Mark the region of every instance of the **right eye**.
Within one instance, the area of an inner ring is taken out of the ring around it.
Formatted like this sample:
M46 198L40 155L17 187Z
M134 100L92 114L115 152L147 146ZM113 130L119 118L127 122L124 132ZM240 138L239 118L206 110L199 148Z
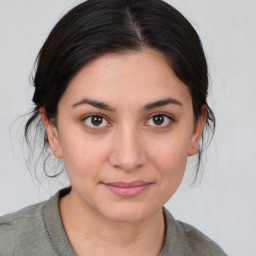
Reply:
M86 126L88 126L90 128L98 128L110 126L109 125L108 121L101 115L95 114L94 115L90 115L85 117L84 119L83 117L83 120Z

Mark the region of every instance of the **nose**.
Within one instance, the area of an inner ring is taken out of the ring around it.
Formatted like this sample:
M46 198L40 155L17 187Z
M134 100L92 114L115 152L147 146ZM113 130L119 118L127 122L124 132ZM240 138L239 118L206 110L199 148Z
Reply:
M133 171L145 165L147 159L146 155L145 146L142 137L135 128L129 128L120 128L115 134L112 142L112 146L110 155L109 160L111 165L121 170L126 171Z

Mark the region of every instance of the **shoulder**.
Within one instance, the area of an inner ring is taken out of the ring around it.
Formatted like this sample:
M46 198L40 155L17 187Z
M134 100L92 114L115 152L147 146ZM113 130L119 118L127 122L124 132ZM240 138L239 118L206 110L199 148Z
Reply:
M49 255L53 256L62 255L74 255L73 250L64 231L59 213L58 204L60 196L63 196L70 192L70 187L62 189L48 200L25 208L16 212L0 217L0 255L9 256L17 255L22 256L29 256L40 255L44 256Z
M183 222L179 221L176 220L176 226L179 231L184 235L189 246L191 250L194 254L193 255L223 256L227 256L226 255L223 250L222 250L218 244L204 234L199 230L191 225L187 224Z
M177 247L177 251L185 250L187 254L183 255L203 256L207 255L208 256L227 256L227 254L222 250L218 244L204 234L199 230L191 225L185 223L174 219L170 213L165 209L164 210L167 226L167 232L170 234L168 239L172 240L172 245L173 243Z
M32 205L28 206L16 212L7 214L8 215L0 216L0 225L1 227L6 224L14 224L18 222L19 223L27 222L30 216L34 217L38 217L40 215L41 211L42 208L45 202L45 201Z
M42 209L44 208L45 202L42 202L37 204L27 207L14 213L8 214L4 216L0 217L0 252L5 252L5 255L14 255L15 249L22 245L31 243L35 243L39 242L40 238L39 234L44 228L44 224L42 214ZM26 241L26 243L23 242Z

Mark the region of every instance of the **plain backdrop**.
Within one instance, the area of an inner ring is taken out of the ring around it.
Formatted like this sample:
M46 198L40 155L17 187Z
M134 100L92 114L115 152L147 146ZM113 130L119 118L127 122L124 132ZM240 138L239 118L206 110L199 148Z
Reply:
M216 133L205 159L204 167L205 171L201 184L193 188L189 184L192 170L187 170L187 174L182 185L174 196L166 205L175 218L194 225L218 243L229 255L238 256L244 255L251 256L256 256L255 236L256 224L256 86L256 56L256 1L250 0L170 0L169 2L186 16L198 32L201 37L209 63L212 88L209 97L209 103L215 112L217 120L217 128ZM48 198L57 191L59 187L65 186L65 182L51 181L42 178L41 185L29 172L26 166L21 146L23 127L22 119L14 120L22 115L32 107L31 100L33 91L29 78L36 55L54 24L58 21L61 16L81 1L69 0L0 0L0 152L0 215L15 211L21 208Z

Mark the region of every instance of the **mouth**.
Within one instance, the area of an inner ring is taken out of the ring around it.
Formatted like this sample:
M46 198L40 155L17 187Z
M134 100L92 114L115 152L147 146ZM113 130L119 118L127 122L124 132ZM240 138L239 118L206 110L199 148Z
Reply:
M152 183L141 181L135 181L131 182L117 182L103 183L104 186L108 189L115 194L119 196L126 197L133 197L138 195L144 191L152 185Z

